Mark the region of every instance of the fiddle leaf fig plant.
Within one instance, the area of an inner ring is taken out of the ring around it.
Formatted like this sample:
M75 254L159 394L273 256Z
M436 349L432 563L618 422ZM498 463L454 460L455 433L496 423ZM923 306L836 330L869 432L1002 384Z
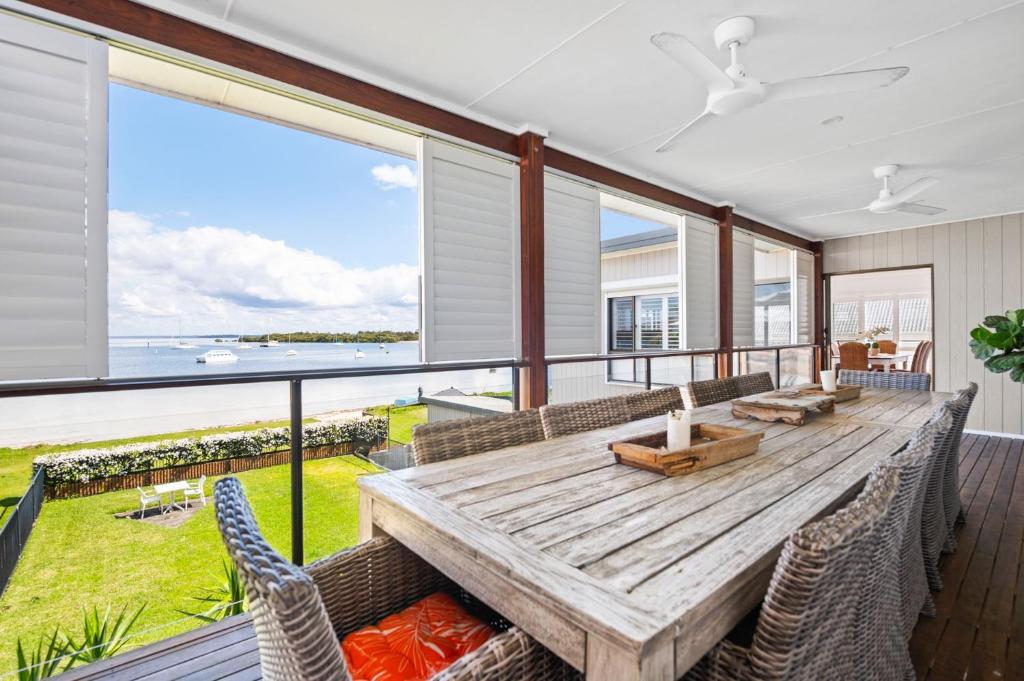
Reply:
M1010 379L1015 382L1024 383L1024 309L1012 310L1003 315L987 315L980 325L971 330L970 348L976 358L984 361L985 368L995 373L1010 372Z

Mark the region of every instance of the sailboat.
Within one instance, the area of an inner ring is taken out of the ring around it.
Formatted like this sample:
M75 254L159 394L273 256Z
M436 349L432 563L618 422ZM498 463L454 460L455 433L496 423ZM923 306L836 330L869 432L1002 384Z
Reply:
M360 359L365 357L365 353L359 349L357 349L355 355L355 359Z
M272 347L277 347L279 344L279 342L275 340L272 340L268 330L266 337L266 341L259 343L259 346L267 348Z
M197 347L193 344L189 343L182 340L181 331L181 320L179 316L179 325L177 340L172 346L173 349L184 350L194 349Z

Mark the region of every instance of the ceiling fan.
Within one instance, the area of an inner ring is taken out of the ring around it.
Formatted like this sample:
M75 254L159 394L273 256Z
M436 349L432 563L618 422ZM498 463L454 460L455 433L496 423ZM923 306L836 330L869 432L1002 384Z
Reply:
M748 75L739 60L739 49L753 38L755 31L755 20L746 16L736 16L723 21L714 29L714 41L719 50L729 49L730 65L722 70L684 36L672 33L659 33L650 37L652 43L701 79L708 90L708 94L704 111L669 137L656 151L663 152L671 150L684 133L712 116L728 116L761 103L850 92L888 86L909 73L909 67L897 67L839 73L786 80L775 83L762 82Z
M910 202L912 198L936 184L938 180L932 177L923 177L894 193L890 184L900 168L895 163L877 167L873 170L874 178L883 180L883 186L879 193L878 198L866 206L857 208L806 216L799 219L808 219L854 212L865 210L878 214L898 212L927 215L934 215L945 211L946 209Z

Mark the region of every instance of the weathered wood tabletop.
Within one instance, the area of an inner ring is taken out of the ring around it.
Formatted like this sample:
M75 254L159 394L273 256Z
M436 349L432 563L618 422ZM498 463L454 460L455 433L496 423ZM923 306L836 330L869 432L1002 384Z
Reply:
M755 455L674 479L616 463L607 442L664 428L664 416L360 479L360 532L363 540L381 532L392 535L594 680L663 680L679 678L762 599L781 546L791 532L834 509L856 492L874 463L898 450L949 393L865 389L860 399L836 404L834 413L811 413L803 426L735 419L728 403L695 409L694 421L721 423L764 432L764 439Z

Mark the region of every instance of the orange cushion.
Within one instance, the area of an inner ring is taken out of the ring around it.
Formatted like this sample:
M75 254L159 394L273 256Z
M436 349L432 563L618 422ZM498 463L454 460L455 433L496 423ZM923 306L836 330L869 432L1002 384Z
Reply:
M418 601L399 613L384 618L375 626L365 627L344 637L341 646L354 681L391 681L397 679L415 681L428 679L449 666L460 657L480 647L495 633L493 629L468 613L451 596L438 592Z

